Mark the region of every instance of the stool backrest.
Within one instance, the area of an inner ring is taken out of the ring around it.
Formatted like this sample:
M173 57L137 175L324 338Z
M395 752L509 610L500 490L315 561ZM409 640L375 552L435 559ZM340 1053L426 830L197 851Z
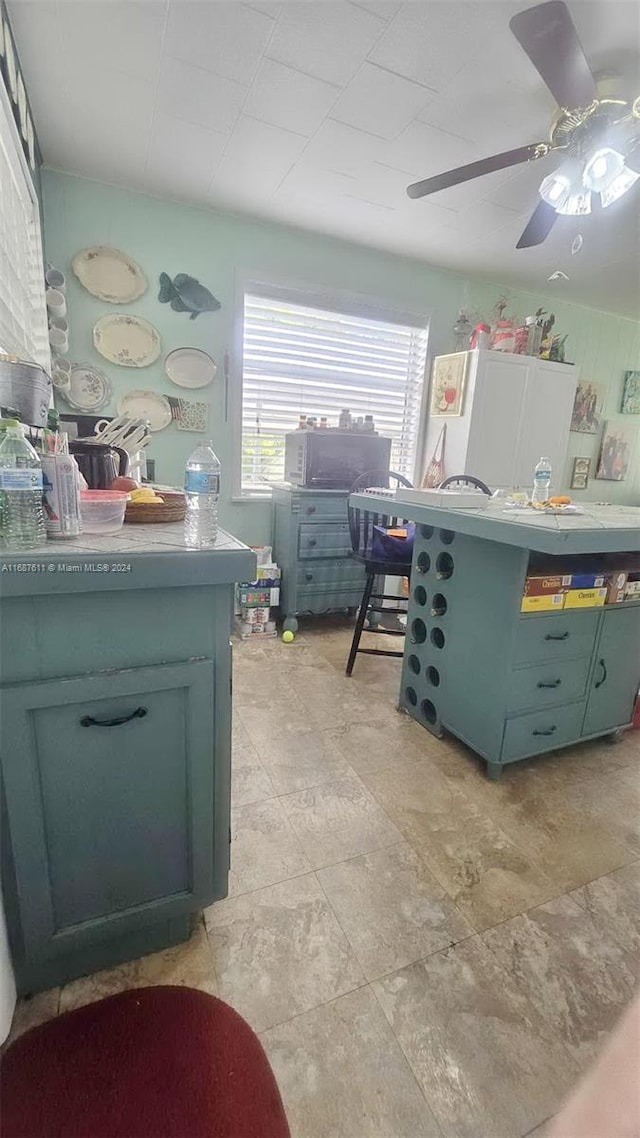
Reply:
M392 493L400 486L412 488L412 483L402 475L396 472L381 470L373 470L364 473L355 481L350 490L350 494L369 490L389 493L390 513L379 513L377 509L368 510L353 506L348 501L348 517L352 551L363 558L372 558L371 551L374 533L374 527L379 526L387 529L406 524L406 520L391 512L396 501Z

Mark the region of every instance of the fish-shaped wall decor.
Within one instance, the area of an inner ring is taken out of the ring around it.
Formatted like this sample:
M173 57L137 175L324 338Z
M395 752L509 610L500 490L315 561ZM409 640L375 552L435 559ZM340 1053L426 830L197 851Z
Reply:
M213 312L221 309L221 304L206 287L200 284L198 280L184 273L177 274L172 280L167 273L162 272L159 279L160 285L158 300L162 303L169 303L173 310L179 312L189 312L192 320L202 313L208 311Z

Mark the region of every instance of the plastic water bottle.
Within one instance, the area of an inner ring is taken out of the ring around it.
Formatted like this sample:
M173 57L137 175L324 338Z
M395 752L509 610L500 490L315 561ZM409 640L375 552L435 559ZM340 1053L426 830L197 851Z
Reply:
M215 544L218 530L218 508L221 466L219 460L213 450L211 441L204 441L193 451L186 464L184 487L186 496L185 543L191 549L205 548Z
M541 457L535 468L534 473L532 496L532 503L542 503L548 500L551 482L552 472L551 461L546 457Z
M2 496L2 534L4 549L18 551L29 550L46 543L46 534L43 509L43 480L39 456L24 436L18 420L9 420L0 449L0 492Z

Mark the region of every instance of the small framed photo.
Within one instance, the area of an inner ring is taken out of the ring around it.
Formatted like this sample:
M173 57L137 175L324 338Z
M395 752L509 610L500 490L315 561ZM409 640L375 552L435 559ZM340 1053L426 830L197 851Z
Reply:
M625 376L621 409L622 414L640 414L640 371L630 371L625 372Z
M635 425L628 424L620 420L605 421L596 474L596 479L622 481L627 477L634 443L636 430Z
M572 489L586 489L587 487L591 464L591 458L583 457L574 457L570 487Z
M460 416L462 412L468 353L460 352L437 357L434 361L432 376L430 406L430 414L434 416Z

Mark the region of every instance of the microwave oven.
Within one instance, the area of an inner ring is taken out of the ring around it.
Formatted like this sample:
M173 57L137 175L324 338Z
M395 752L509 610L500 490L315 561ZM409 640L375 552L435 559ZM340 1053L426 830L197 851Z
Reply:
M286 433L285 450L285 478L289 483L306 488L349 490L356 480L369 471L375 471L379 475L388 473L390 460L391 440L374 432L358 432L351 430L322 428L313 430L299 430Z

